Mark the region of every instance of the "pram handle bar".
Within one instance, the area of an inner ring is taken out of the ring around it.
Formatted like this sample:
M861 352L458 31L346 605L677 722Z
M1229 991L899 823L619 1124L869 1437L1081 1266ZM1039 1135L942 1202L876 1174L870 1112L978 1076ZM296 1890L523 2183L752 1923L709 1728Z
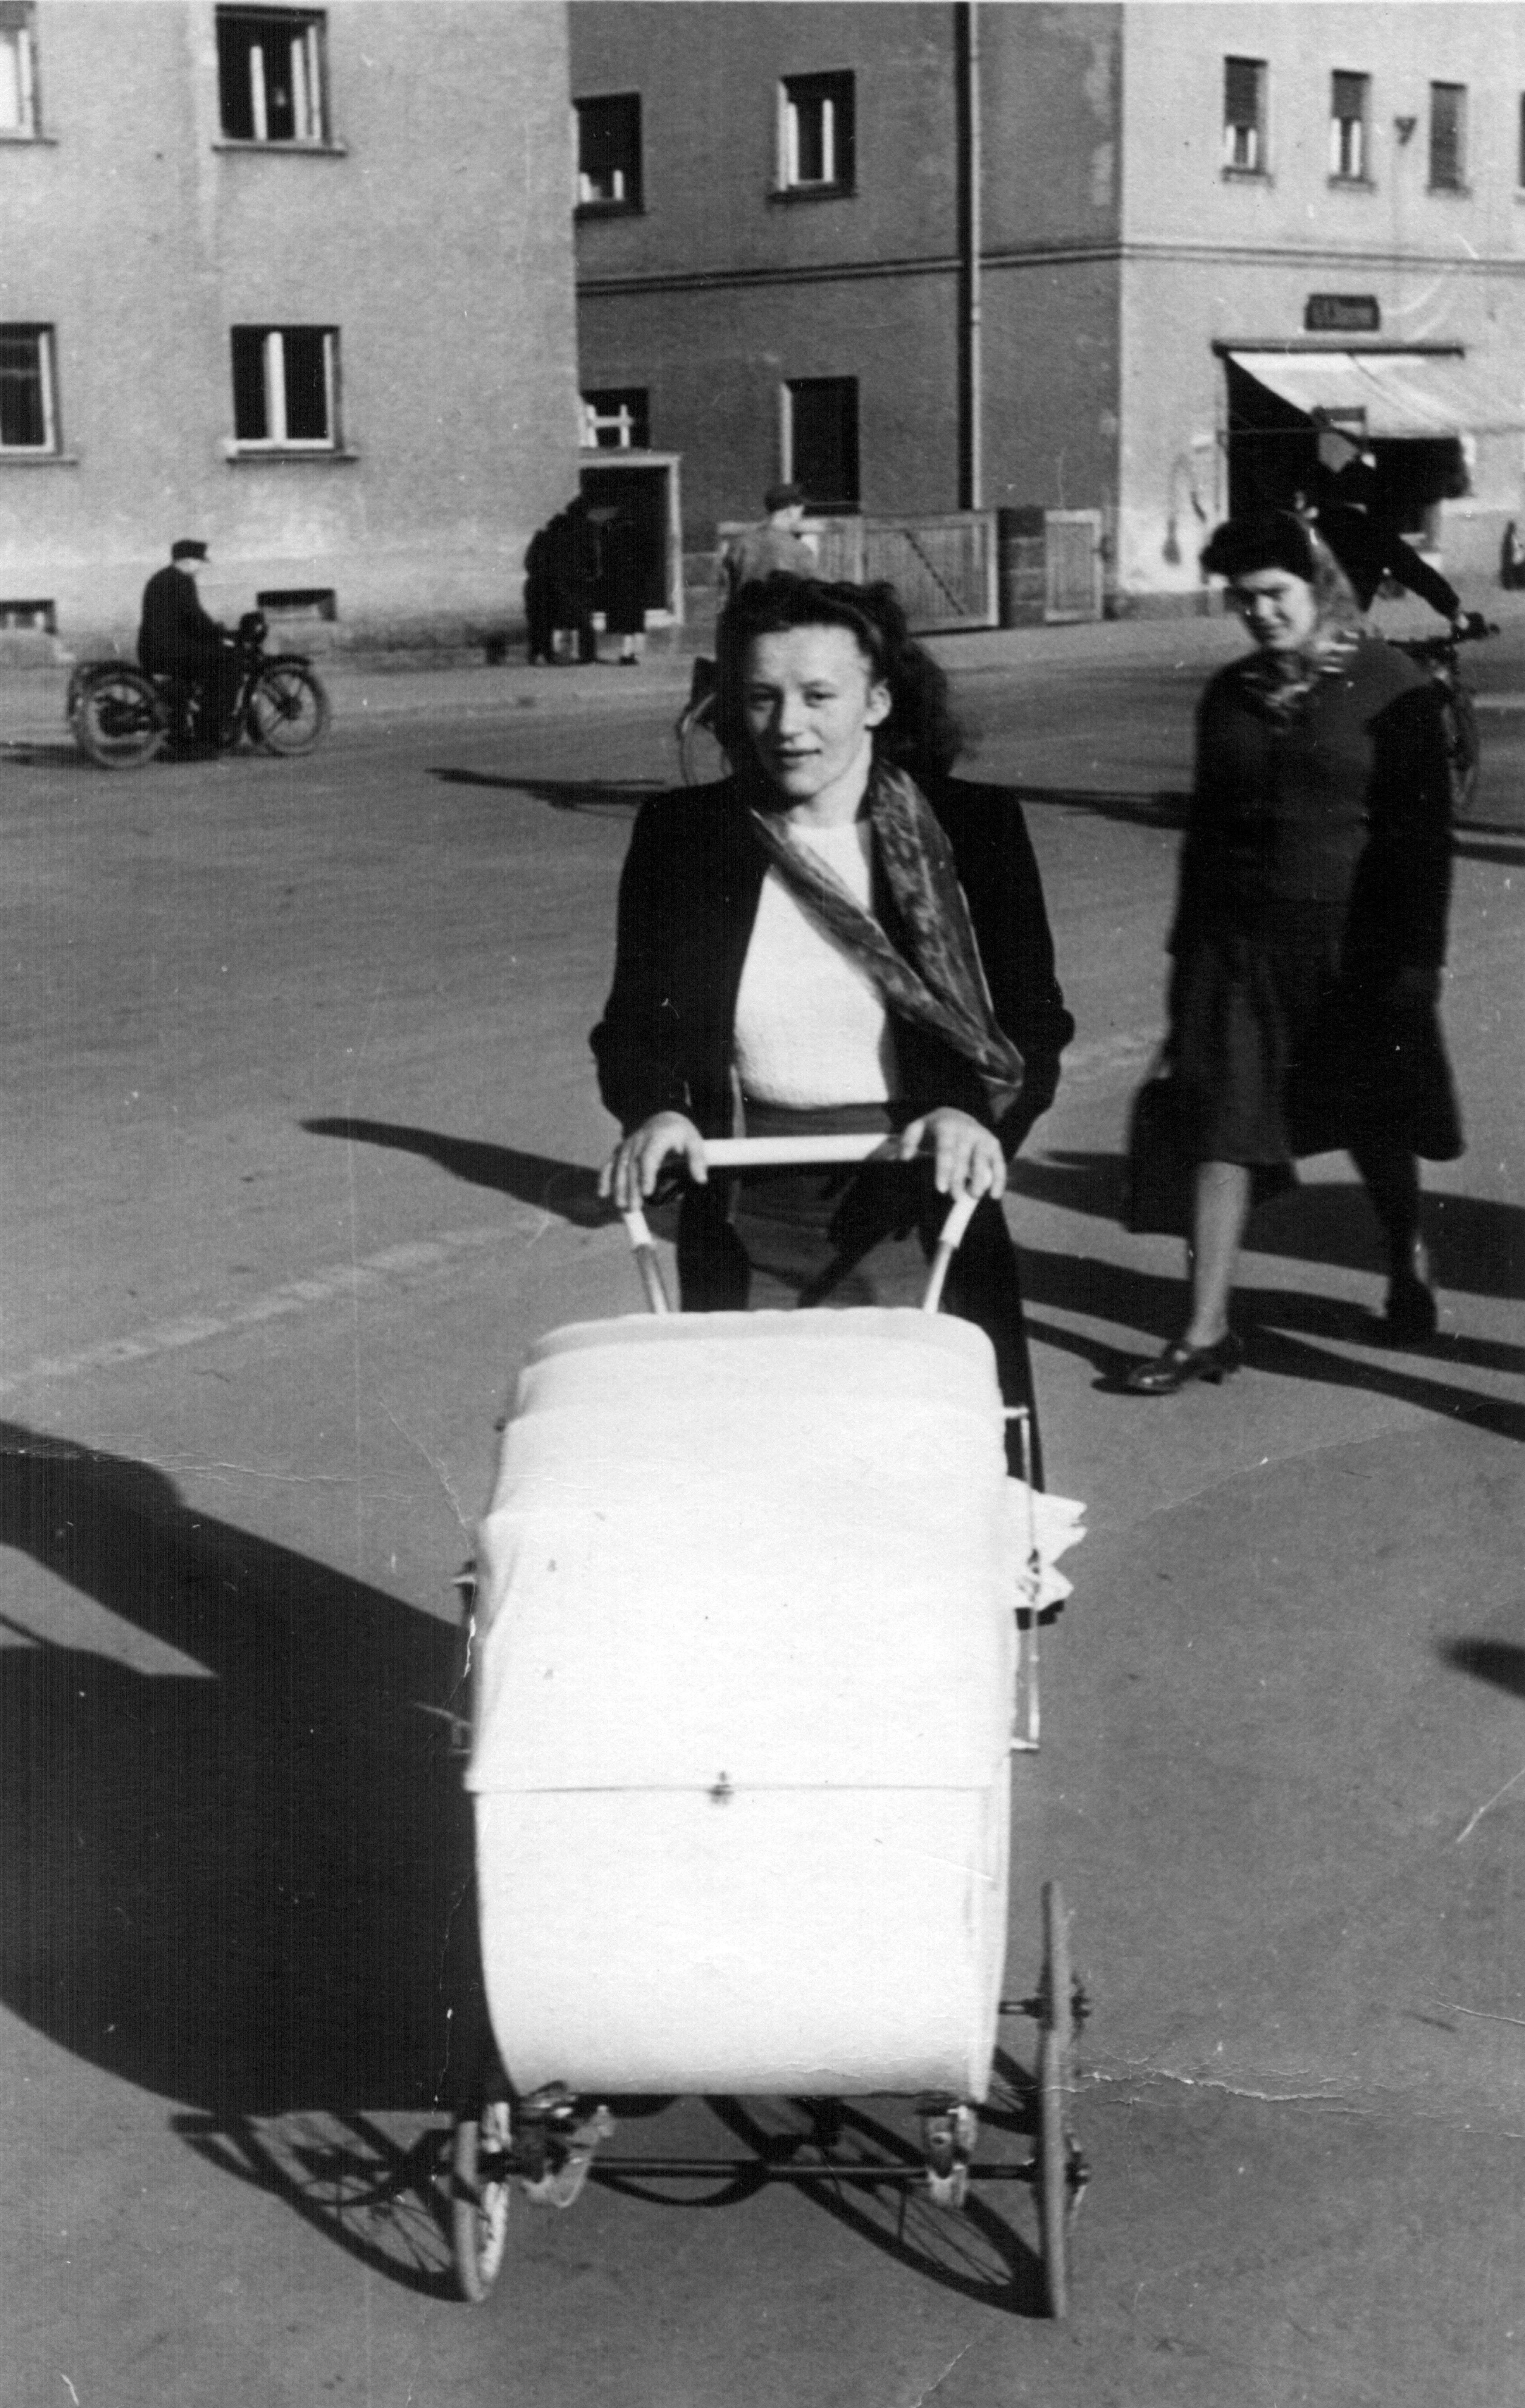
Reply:
M859 1162L884 1151L886 1140L876 1132L812 1137L705 1140L706 1165L716 1169ZM951 1202L934 1254L921 1309L929 1314L938 1312L951 1260L968 1227L979 1199L966 1195ZM644 1211L638 1207L621 1213L630 1241L642 1287L653 1312L661 1315L672 1311Z

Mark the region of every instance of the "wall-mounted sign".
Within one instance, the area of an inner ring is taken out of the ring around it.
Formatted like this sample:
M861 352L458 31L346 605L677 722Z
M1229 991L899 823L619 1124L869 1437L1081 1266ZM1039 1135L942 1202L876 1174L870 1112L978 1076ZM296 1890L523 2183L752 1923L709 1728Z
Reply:
M1381 330L1380 306L1375 296L1329 294L1313 294L1306 299L1303 329L1310 332L1375 333Z

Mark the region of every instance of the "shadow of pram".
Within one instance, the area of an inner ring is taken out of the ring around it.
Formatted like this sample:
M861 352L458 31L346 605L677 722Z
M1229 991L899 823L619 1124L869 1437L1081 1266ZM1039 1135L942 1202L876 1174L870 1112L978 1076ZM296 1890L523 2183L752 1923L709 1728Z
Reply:
M712 2172L695 2172L698 2160L686 2160L683 2177L663 2173L658 2153L622 2171L618 2141L594 2165L591 2178L602 2187L669 2211L701 2213L739 2205L781 2181L797 2189L811 2207L936 2286L1018 2316L1044 2317L1047 2313L1040 2254L1014 2228L1025 2221L1035 2233L1035 2208L1022 2206L1027 2187L1010 2169L1026 2164L1037 2128L1033 2078L998 2050L990 2097L980 2112L982 2141L968 2198L958 2212L936 2206L920 2185L921 2154L910 2102L892 2100L708 2100L709 2112L747 2154L713 2159Z

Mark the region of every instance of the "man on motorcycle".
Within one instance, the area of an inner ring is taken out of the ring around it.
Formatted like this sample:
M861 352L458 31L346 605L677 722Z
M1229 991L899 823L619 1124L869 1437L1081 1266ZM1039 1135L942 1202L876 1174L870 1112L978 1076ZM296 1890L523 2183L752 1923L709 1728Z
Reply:
M1455 588L1415 551L1387 517L1375 465L1360 441L1316 410L1318 462L1309 514L1351 583L1362 612L1368 611L1385 579L1413 593L1461 635L1481 633L1484 624L1479 614L1465 612Z
M237 677L233 635L205 610L196 593L196 580L208 560L208 546L197 539L179 539L172 544L169 564L150 577L143 593L137 647L139 665L151 675L168 675L190 685L200 703L199 725L208 741L223 743L237 695Z

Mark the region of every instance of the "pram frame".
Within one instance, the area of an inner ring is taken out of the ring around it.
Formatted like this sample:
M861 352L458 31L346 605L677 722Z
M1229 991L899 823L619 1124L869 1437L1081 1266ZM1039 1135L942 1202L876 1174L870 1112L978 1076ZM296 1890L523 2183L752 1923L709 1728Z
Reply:
M1066 2124L1074 2034L1086 2011L1086 1994L1071 1971L1068 1917L1057 1884L1043 1884L1043 1954L1039 1990L1028 1999L1000 2001L999 2014L1033 2016L1039 2029L1035 2145L1028 2160L974 2162L979 2114L971 2101L927 2095L914 2102L924 2142L920 2159L843 2163L825 2145L816 2165L716 2158L610 2157L609 2171L624 2179L782 2181L798 2185L921 2187L936 2206L962 2208L971 2184L1013 2179L1031 2186L1038 2200L1042 2292L1048 2315L1062 2319L1069 2310L1069 2231L1089 2173ZM517 2186L534 2205L570 2208L589 2178L597 2147L615 2128L608 2105L598 2102L591 2112L560 2084L519 2098L491 2038L485 2038L478 2101L456 2117L451 2157L450 2214L453 2258L461 2297L474 2305L490 2296L503 2267L512 2191ZM856 1134L826 1137L706 1140L706 1167L716 1169L859 1163L887 1151L884 1138ZM1034 1753L1039 1738L1036 1612L1019 1607L1013 1752ZM673 1312L645 1211L638 1206L621 1213L648 1309L658 1316ZM953 1199L935 1247L921 1310L938 1312L950 1264L973 1215L977 1198ZM1030 1421L1024 1408L1008 1414L1018 1426L1029 1505L1029 1556L1036 1560L1036 1537L1030 1518ZM468 1664L474 1663L474 1578L463 1575ZM827 2100L810 2102L813 2113L838 2105Z

